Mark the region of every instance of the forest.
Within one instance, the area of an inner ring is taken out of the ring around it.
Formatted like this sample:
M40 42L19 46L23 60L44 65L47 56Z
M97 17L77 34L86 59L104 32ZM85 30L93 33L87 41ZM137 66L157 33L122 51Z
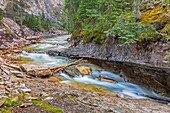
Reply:
M77 38L81 40L82 39L88 42L93 42L100 43L104 42L106 38L116 38L121 39L120 46L124 45L128 45L132 43L144 42L145 41L154 39L164 36L168 41L170 38L170 33L169 29L170 25L169 22L170 22L169 18L170 14L169 5L169 0L163 0L163 4L158 0L107 0L109 1L101 0L93 0L95 1L87 0L65 0L65 13L67 16L65 24L67 29L73 34L72 38Z

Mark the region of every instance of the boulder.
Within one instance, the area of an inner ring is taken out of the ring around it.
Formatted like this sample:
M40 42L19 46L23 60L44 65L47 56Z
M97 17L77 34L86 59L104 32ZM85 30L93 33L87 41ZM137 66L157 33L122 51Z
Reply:
M25 70L26 74L31 75L38 77L45 77L53 75L53 74L49 67L40 65L27 64L23 64L21 67L23 70L24 72Z
M92 68L91 68L87 66L85 66L77 65L76 67L79 72L83 75L92 75Z

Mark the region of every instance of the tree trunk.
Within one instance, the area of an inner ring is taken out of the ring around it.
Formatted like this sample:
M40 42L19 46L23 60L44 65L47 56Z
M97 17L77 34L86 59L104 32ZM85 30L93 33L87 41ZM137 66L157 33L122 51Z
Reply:
M16 20L14 8L14 0L12 0L12 11L13 21L16 22Z

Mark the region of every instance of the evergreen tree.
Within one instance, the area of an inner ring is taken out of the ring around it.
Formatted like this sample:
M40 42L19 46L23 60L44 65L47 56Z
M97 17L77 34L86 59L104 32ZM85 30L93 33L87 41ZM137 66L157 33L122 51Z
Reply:
M133 32L132 28L135 28L136 30L142 31L141 34L146 31L142 29L146 29L151 28L151 31L155 31L152 27L152 26L148 27L148 25L140 26L137 20L140 19L140 3L142 3L138 0L87 0L65 0L65 6L66 22L66 27L72 34L72 38L76 38L80 37L81 39L85 39L88 43L88 41L92 41L101 43L109 36L118 38L122 39L123 43L129 44L137 41L141 39L135 38L138 37L143 37L144 36L140 36L140 32L136 33L138 31ZM122 27L121 24L121 20L122 22ZM146 36L150 36L150 33L149 35ZM125 25L128 24L127 26ZM126 32L129 31L131 32Z
M0 9L0 25L2 23L3 19L3 11L4 10Z

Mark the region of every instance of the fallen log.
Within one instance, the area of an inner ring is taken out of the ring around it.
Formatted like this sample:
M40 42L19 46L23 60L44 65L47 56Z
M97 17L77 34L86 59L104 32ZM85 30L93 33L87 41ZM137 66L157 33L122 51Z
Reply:
M58 66L50 68L51 71L61 68L65 67L63 66Z
M24 77L24 73L25 71L27 75L31 75L39 77L42 77L51 76L56 73L70 66L75 65L79 62L83 60L84 59L80 59L78 60L77 60L71 63L64 66L59 66L51 68L50 68L47 66L40 65L24 64L19 66L17 65L9 64L5 62L2 63L0 67L4 73L5 72L8 75L14 75L18 77L18 76L23 78Z
M53 75L54 74L65 69L66 68L77 64L78 62L83 61L83 58L82 58L78 60L76 60L76 61L69 64L65 66L59 68L53 71ZM54 68L53 67L53 69L54 69Z

